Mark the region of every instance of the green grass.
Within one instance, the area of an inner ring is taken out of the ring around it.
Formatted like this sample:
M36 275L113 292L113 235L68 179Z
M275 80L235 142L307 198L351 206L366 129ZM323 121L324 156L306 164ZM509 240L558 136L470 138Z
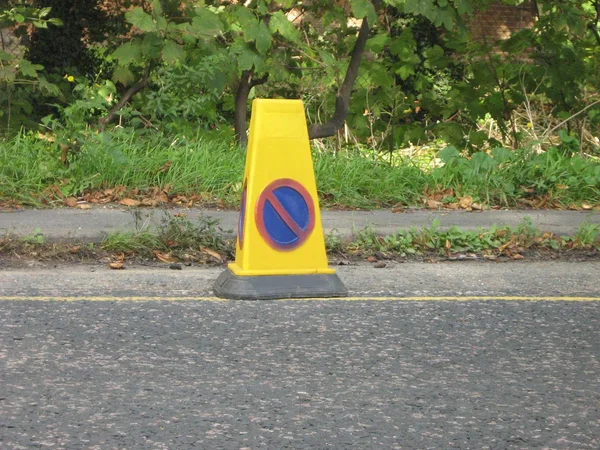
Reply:
M73 145L68 165L62 164L59 144L41 139L36 134L21 134L8 141L0 142L0 202L10 200L26 205L61 204L60 196L77 196L87 192L122 186L127 192L141 195L154 188L166 189L170 195L195 196L206 204L219 204L234 208L238 207L245 160L244 152L232 144L231 136L219 132L203 133L186 137L174 137L154 132L141 133L117 128L109 133L89 133L85 140ZM360 152L323 152L314 154L314 164L321 204L325 207L360 208L389 207L396 204L407 206L422 206L428 195L445 192L444 204L453 203L468 195L476 202L491 206L513 207L530 204L541 207L563 207L600 204L600 163L598 159L577 156L568 157L555 148L540 154L525 150L494 149L490 154L478 153L469 157L450 147L438 153L444 164L432 169L430 165L404 159L391 165L382 160L361 156Z
M168 188L170 193L184 194L202 194L206 197L221 199L227 204L236 204L239 198L239 182L242 176L245 156L241 151L216 136L198 135L190 139L176 139L157 134L139 136L134 133L89 134L89 139L79 145L75 153L71 154L68 167L61 162L58 144L45 141L33 135L20 135L9 142L0 143L0 198L14 199L26 204L38 205L43 199L43 193L49 186L56 185L64 196L78 195L86 191L123 186L129 190L138 189L142 191L153 187Z

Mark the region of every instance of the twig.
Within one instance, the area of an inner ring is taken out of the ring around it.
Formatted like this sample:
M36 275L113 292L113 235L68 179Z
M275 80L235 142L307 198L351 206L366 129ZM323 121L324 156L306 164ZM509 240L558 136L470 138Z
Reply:
M578 116L592 107L598 104L600 104L600 100L598 100L588 105L579 111L568 118L564 120L554 127L546 131L543 135L543 137L546 137L568 122L574 118Z

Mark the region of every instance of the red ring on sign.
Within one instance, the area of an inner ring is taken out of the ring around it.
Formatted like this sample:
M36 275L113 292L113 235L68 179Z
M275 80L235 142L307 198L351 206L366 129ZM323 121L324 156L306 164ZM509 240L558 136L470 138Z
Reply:
M258 231L262 238L271 248L281 251L291 251L301 246L310 236L315 226L315 207L312 197L305 187L298 182L292 179L284 179L277 179L265 187L258 198L255 211L255 219ZM288 187L298 192L306 204L308 211L308 223L304 229L299 226L275 197L274 191L282 187ZM297 237L297 240L292 243L283 245L273 239L267 230L264 220L264 211L267 200L283 221Z

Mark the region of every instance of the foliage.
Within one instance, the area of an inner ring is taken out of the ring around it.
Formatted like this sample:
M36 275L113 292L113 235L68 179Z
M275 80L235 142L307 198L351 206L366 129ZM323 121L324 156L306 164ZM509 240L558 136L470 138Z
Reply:
M441 150L439 156L444 165L432 171L432 182L440 188L446 189L453 188L457 196L472 195L478 200L489 204L514 205L516 199L540 199L538 206L551 206L557 202L568 205L573 202L582 201L596 202L600 195L600 164L592 163L578 155L567 157L559 148L551 148L547 152L539 153L521 149L513 151L501 147L493 149L490 153L478 152L465 157L453 146Z
M368 227L359 231L350 239L344 239L332 234L327 240L329 252L339 255L353 255L357 256L378 255L375 259L389 259L419 256L439 256L452 260L474 260L483 257L490 260L501 258L520 260L525 258L524 254L535 256L534 251L567 252L580 249L587 250L600 250L600 242L598 238L598 225L583 223L575 236L557 236L549 232L544 232L534 227L530 219L526 219L516 227L502 226L495 226L473 230L467 230L454 226L443 229L437 219L433 220L431 225L418 228L404 229L392 234L381 235Z
M58 27L38 27L28 33L27 57L33 62L44 66L48 74L55 74L60 77L65 73L94 77L98 62L89 50L90 46L106 40L106 34L109 30L105 15L98 8L99 0L74 1L54 0L29 0L28 3L36 7L46 10L52 10L52 15L61 20L62 26Z
M42 95L58 95L59 91L57 86L40 73L45 68L41 65L33 63L24 57L21 49L14 45L12 49L6 47L5 40L9 35L3 35L0 53L0 106L0 123L1 131L6 132L19 128L23 124L31 124L30 115L33 109L36 98ZM48 8L39 9L24 7L15 7L10 9L0 10L0 31L4 32L11 27L14 36L18 36L29 26L45 29L49 25L62 25L61 20L48 17L52 9Z
M66 131L43 135L23 132L14 138L0 143L0 200L16 200L26 205L61 204L72 198L93 202L121 201L130 198L132 204L154 205L168 203L238 207L245 154L232 146L231 130L206 132L186 130L185 134L167 135L144 129L137 131L117 127L112 131L97 133L82 129L77 136L76 153L69 157L67 165L61 161L61 146L70 135ZM327 207L371 208L384 207L423 207L433 195L437 199L431 207L457 207L466 198L484 208L496 206L557 207L591 208L600 205L600 162L577 155L569 157L556 147L540 154L526 149L511 151L504 148L493 149L491 154L480 152L469 155L449 146L440 152L438 166L432 169L428 164L418 165L413 161L403 159L392 165L377 159L368 159L358 152L314 152L315 169L321 204Z
M127 231L121 231L108 234L101 244L102 249L112 252L124 252L132 255L156 259L163 262L172 263L182 260L189 262L205 262L220 263L233 257L234 253L231 243L223 238L224 230L218 226L218 220L208 217L199 217L196 224L184 215L171 215L168 211L163 211L163 216L159 224L153 224L143 220L140 211L135 211L134 215L136 219L137 229L131 232Z

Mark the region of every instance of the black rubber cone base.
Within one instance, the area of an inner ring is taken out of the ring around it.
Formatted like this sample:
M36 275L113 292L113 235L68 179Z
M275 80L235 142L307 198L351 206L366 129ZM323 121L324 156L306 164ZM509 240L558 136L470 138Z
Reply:
M226 269L217 279L214 286L214 292L216 296L229 299L252 300L284 299L289 298L319 298L342 297L347 296L347 290L336 274L287 275L259 276L237 276L230 269Z

